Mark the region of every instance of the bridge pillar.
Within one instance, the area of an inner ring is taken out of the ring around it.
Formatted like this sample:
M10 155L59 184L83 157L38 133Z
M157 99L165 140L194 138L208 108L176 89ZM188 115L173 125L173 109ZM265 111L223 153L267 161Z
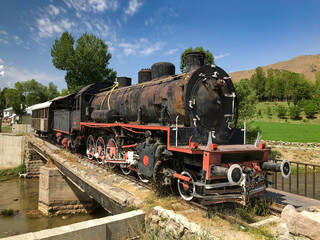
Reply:
M28 141L26 145L25 157L25 161L27 173L27 177L39 177L40 172L40 168L42 165L43 167L46 162L46 160L41 156L33 149L31 144Z
M47 215L73 214L82 213L90 213L98 206L97 202L88 196L87 193L82 191L72 183L69 179L62 175L56 167L52 167L42 166L40 169L39 192L39 196L38 209L43 213Z

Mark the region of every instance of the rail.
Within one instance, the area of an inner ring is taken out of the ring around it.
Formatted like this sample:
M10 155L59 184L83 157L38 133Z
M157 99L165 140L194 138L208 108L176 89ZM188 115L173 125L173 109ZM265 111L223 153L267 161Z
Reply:
M317 185L315 184L318 182L320 183L320 165L296 162L291 162L291 174L287 180L281 176L281 173L274 173L272 176L272 180L273 184L270 187L295 194L304 196L315 199L320 199L320 184ZM273 159L269 161L277 163L283 161L281 160Z

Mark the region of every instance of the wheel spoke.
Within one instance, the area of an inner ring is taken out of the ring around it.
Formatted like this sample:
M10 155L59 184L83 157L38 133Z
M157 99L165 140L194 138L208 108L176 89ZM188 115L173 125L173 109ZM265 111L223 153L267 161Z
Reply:
M94 139L92 135L89 135L87 139L86 149L87 155L90 160L93 159L95 151L95 143Z
M180 179L177 180L177 184L179 193L182 198L188 201L191 201L194 197L195 189L195 185L194 183L196 180L195 176L190 172L188 171L184 171L180 173L180 174L189 178L190 178L190 182L185 181Z
M106 147L105 141L103 137L99 136L96 142L96 148L98 155L97 160L99 163L103 163L103 158L105 157Z

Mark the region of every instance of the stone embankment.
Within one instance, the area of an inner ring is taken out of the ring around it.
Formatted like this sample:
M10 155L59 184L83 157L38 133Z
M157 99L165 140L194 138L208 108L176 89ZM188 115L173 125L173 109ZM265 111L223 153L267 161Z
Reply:
M159 206L155 206L157 207L152 208L150 213L147 217L147 221L149 226L154 229L158 229L163 236L165 233L169 234L175 238L180 239L219 239L211 235L206 231L198 224L189 220L189 219L184 216L180 214L176 214L174 211L165 209Z
M273 141L265 140L267 141L263 141L265 142L269 145L282 146L293 147L297 147L312 148L319 147L320 149L320 143L306 143L290 142L277 141Z

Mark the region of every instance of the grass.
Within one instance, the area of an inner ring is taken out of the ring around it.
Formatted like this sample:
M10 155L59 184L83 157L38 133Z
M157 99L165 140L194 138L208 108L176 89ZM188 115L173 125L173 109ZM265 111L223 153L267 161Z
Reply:
M13 216L13 215L15 211L12 209L5 209L1 211L0 210L0 215L3 216Z
M21 173L25 173L26 171L26 166L24 163L15 168L5 169L0 170L0 181L6 180L15 179L19 177L19 172Z
M316 143L320 143L320 125L306 124L281 123L276 122L256 121L251 124L260 127L263 140L283 141L286 142L294 142L309 143L311 142Z
M273 240L271 239L276 239L272 233L268 229L264 227L256 228L251 227L247 225L240 225L236 223L233 224L233 225L237 230L249 233L253 235L254 237L254 239L268 239Z
M12 133L12 126L10 125L5 125L7 126L2 126L1 131L3 133Z

